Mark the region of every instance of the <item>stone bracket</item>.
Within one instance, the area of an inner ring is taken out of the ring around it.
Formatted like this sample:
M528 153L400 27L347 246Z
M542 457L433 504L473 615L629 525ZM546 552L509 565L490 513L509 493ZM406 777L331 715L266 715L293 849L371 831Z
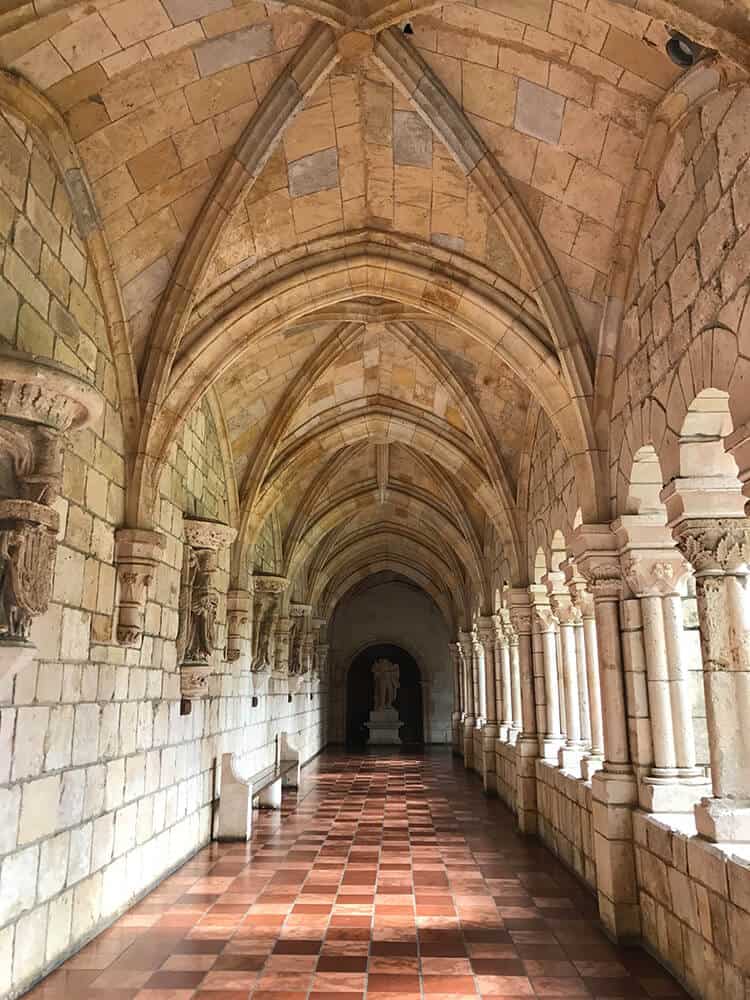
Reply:
M152 582L155 568L162 559L166 543L165 536L157 532L143 529L122 528L115 532L115 559L119 589L116 634L118 643L125 646L139 646L142 638L148 590Z

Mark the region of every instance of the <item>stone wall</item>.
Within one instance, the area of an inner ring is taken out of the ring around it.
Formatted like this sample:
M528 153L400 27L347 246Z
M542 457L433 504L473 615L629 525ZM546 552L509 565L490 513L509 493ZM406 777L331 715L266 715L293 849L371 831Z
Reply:
M686 816L680 824L672 816L666 821L638 811L633 818L643 938L647 945L695 995L708 1000L743 1000L750 962L750 852L745 844L736 846L731 853L696 836L692 817Z
M14 997L72 952L211 837L217 760L225 749L247 752L249 767L272 762L277 732L289 732L308 758L323 746L321 695L317 689L288 697L286 690L269 693L253 708L249 678L223 660L229 552L220 553L218 635L208 699L193 703L192 714L182 717L175 646L184 513L227 520L227 489L215 427L205 402L191 415L162 475L158 528L168 537L163 564L157 567L145 618L142 647L129 650L113 642L116 575L113 563L114 530L123 520L125 469L120 407L95 278L74 224L67 193L42 149L17 121L0 116L0 333L8 345L67 364L98 387L107 401L101 427L72 434L64 459L60 534L52 602L32 631L41 655L32 666L0 686L0 997Z
M542 760L536 760L538 819L538 834L551 850L593 890L596 886L596 876L592 814L592 791L590 783L566 773Z
M425 742L450 743L453 688L448 646L450 637L447 625L438 609L428 597L411 586L398 581L391 581L343 600L334 615L329 633L331 665L330 737L332 741L343 741L346 729L346 693L347 671L357 653L373 643L392 643L400 646L414 656L422 673Z

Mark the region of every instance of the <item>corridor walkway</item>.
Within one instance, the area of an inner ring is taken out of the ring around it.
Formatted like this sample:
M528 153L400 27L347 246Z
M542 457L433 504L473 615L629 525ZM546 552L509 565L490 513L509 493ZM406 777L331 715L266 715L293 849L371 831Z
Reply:
M598 930L594 902L542 846L515 835L512 816L499 802L485 799L478 780L447 754L356 756L327 753L308 768L300 802L286 797L283 813L258 813L251 845L210 845L27 996L90 1000L361 1000L457 1000L469 998L658 998L687 996L644 951L614 948Z

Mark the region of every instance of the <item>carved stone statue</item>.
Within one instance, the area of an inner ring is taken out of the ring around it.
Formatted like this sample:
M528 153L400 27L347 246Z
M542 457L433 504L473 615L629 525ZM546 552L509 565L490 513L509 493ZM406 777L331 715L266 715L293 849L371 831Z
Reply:
M179 626L177 640L177 650L181 676L181 693L184 699L191 700L205 696L208 691L208 678L211 667L210 663L216 644L216 622L218 606L218 593L214 581L218 564L217 551L234 540L236 529L211 520L185 519L184 526L186 540L184 555L179 606Z
M33 656L30 632L33 618L46 611L52 591L59 517L52 505L58 496L62 477L63 452L67 433L96 422L102 413L104 402L98 391L64 366L3 348L0 353L0 479L4 496L0 498L0 678L21 669Z
M399 666L386 659L379 659L373 665L372 670L375 684L374 695L374 711L381 711L393 708L399 685Z

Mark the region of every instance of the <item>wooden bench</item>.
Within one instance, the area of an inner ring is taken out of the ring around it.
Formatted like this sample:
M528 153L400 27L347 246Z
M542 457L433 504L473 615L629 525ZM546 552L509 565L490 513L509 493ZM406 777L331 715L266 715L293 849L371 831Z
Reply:
M290 744L286 733L281 733L277 739L276 754L276 763L251 775L242 774L241 756L234 753L223 753L221 763L221 785L218 818L218 841L250 840L252 831L252 809L256 801L259 808L280 809L282 801L282 788L298 788L300 783L300 752Z

